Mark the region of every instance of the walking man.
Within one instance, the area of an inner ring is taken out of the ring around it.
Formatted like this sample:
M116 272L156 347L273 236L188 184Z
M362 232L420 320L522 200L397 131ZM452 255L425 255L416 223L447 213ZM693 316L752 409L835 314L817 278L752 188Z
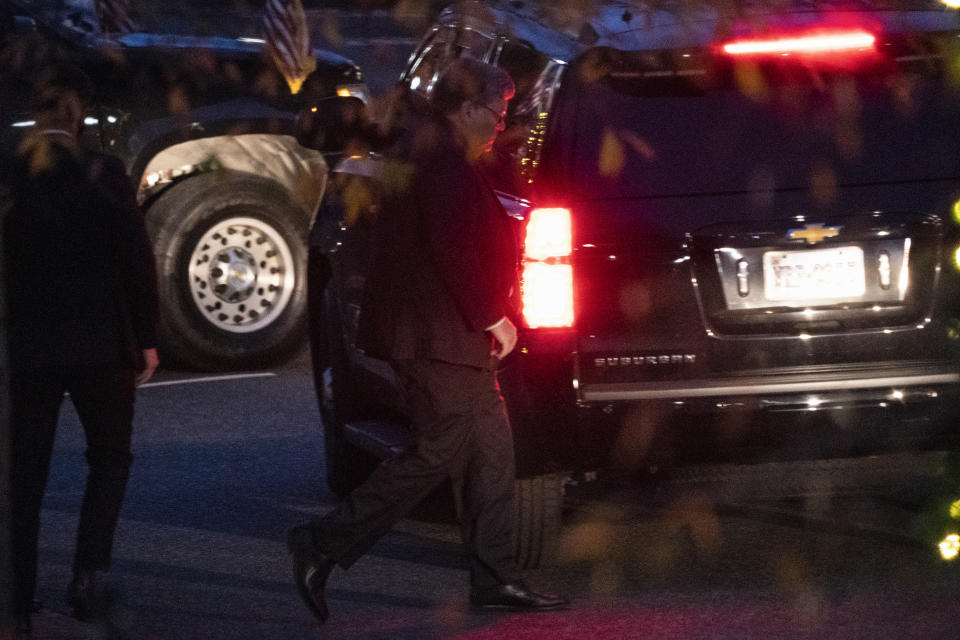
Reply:
M78 68L57 64L40 73L34 96L35 129L21 143L15 158L4 163L0 180L11 190L13 202L3 224L8 320L8 350L11 373L12 487L15 611L19 636L30 636L37 571L37 541L40 511L48 475L60 403L68 391L85 430L89 472L79 521L73 573L66 595L76 617L84 621L95 614L95 573L109 568L114 532L125 493L131 460L131 436L135 385L148 381L158 364L155 328L157 305L153 255L133 188L119 159L84 149L77 143L94 93L89 80Z
M378 467L366 481L326 516L291 530L288 539L298 589L307 606L323 622L328 616L324 585L335 564L347 569L399 520L443 482L452 481L470 566L470 603L475 607L535 611L561 608L567 604L564 598L534 592L518 577L511 545L515 464L511 432L496 380L496 364L513 350L518 336L511 318L517 287L517 250L510 221L476 165L503 128L507 102L514 94L514 84L503 70L467 57L454 61L438 82L431 97L431 112L401 137L392 156L413 169L406 188L389 198L378 217L372 269L366 283L358 337L367 353L389 360L398 376L411 413L414 441L403 454Z

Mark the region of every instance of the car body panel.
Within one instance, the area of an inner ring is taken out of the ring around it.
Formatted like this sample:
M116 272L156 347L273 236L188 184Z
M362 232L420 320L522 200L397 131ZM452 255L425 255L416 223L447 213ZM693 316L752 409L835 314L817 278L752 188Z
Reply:
M619 3L603 3L586 20L554 23L517 3L494 3L493 8L470 5L445 11L412 57L402 80L416 93L428 94L446 59L466 54L501 65L513 74L518 87L489 173L509 214L521 221L536 207L566 207L572 220L573 251L557 260L572 267L575 320L571 327L533 328L521 324L517 351L500 368L500 385L515 432L518 474L526 475L614 466L640 466L749 451L753 459L836 456L902 446L925 446L955 435L960 383L960 276L954 262L960 227L952 212L960 199L960 88L947 69L957 54L958 14L928 5L926 11L759 11L739 16L627 10ZM804 33L812 27L874 29L880 52L815 59L742 62L724 56L718 46L729 38L750 36L749 25L763 33ZM350 327L358 316L364 275L363 225L340 224L315 250L332 261L330 286ZM357 385L403 412L388 371L357 350L346 329Z

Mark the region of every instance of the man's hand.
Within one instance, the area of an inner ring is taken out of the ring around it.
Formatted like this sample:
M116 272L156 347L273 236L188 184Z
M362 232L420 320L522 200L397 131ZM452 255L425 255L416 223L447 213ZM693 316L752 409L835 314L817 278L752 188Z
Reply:
M505 317L500 322L490 329L490 331L496 343L491 355L503 360L515 348L518 338L517 329L510 319Z
M144 368L137 375L135 382L136 386L139 386L147 382L152 376L159 364L159 360L156 348L143 350Z

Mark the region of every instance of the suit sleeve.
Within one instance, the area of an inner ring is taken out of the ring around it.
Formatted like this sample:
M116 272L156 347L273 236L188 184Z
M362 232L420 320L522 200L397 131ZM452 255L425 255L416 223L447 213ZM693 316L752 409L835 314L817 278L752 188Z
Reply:
M487 221L477 189L483 187L466 164L446 158L421 165L414 188L429 248L443 282L461 310L472 330L482 332L502 319L508 313L507 292L499 291L494 269L488 263L491 256L482 254L481 240L493 230L480 228Z
M134 188L120 161L114 157L106 156L104 161L103 178L107 192L111 196L118 211L118 256L120 263L123 293L130 315L131 323L139 349L148 349L157 347L157 332L158 306L155 258L146 229L143 213L137 203Z

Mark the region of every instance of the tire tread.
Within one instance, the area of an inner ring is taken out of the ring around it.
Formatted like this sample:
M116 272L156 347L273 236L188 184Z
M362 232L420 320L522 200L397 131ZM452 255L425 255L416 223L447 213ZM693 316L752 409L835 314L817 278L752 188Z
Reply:
M524 569L534 568L550 563L560 531L562 518L564 474L547 474L516 480L516 506L514 536L515 559L518 566Z

